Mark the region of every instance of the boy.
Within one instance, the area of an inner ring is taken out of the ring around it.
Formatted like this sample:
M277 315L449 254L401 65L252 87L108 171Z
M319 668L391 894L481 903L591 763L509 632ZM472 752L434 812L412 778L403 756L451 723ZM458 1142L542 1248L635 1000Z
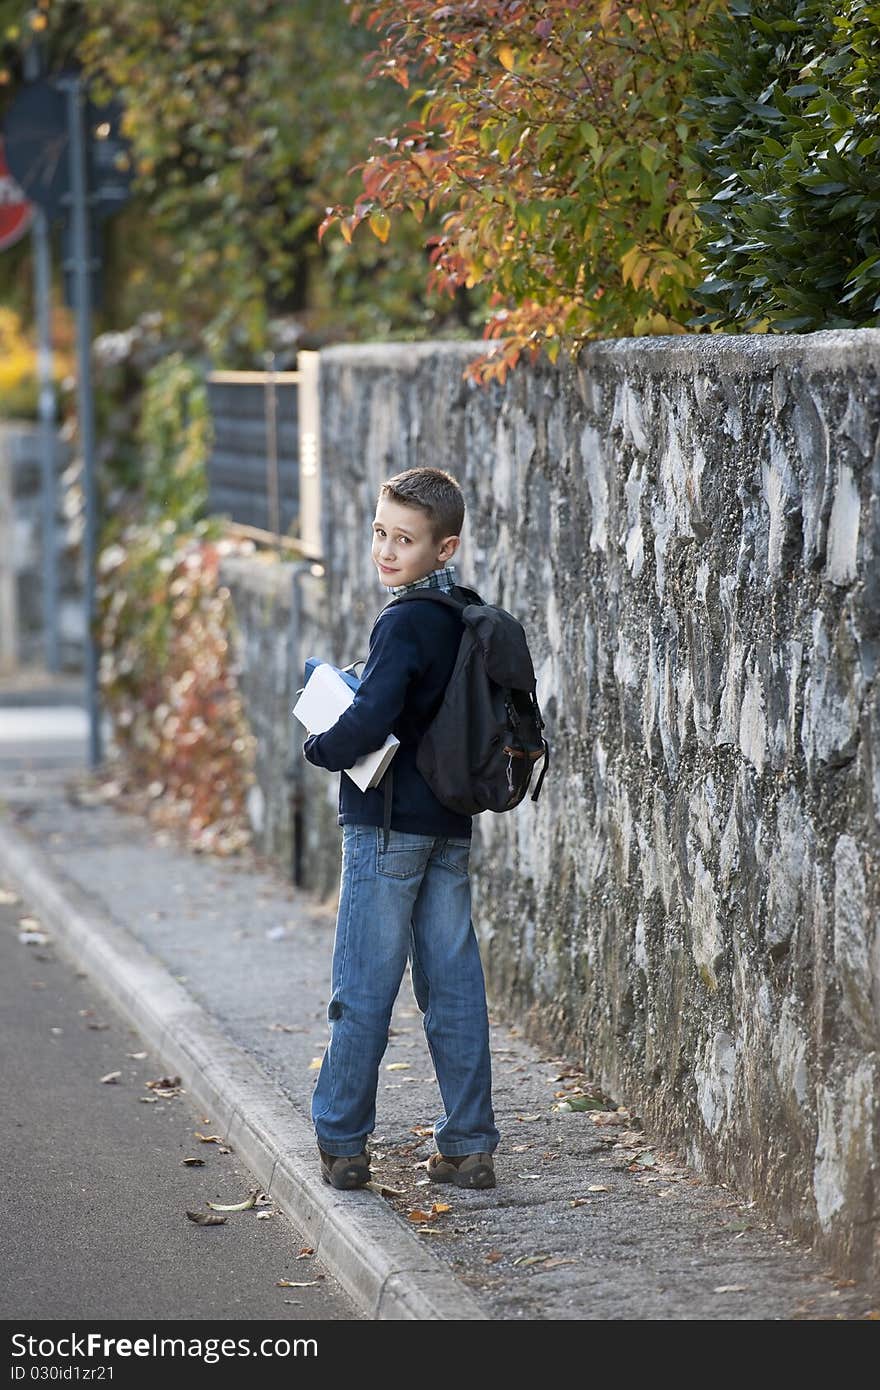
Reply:
M439 707L456 661L462 630L461 618L448 606L426 600L389 607L378 616L355 700L329 731L306 738L303 754L314 765L338 772L383 744L390 731L401 740L394 759L391 829L386 848L383 842L384 786L361 792L344 773L340 779L338 823L342 825L342 866L328 1014L331 1035L313 1095L312 1110L324 1179L339 1189L359 1188L371 1178L365 1139L374 1127L379 1065L387 1045L390 1016L409 956L417 999L445 1110L433 1129L438 1149L428 1160L428 1178L462 1187L495 1187L493 1153L499 1139L492 1108L487 1006L481 960L470 914L469 858L472 817L446 809L436 798L416 766L417 743ZM456 582L452 559L460 543L465 506L457 480L444 470L425 467L406 470L382 484L372 527L372 559L382 584L394 596L425 585L450 590Z

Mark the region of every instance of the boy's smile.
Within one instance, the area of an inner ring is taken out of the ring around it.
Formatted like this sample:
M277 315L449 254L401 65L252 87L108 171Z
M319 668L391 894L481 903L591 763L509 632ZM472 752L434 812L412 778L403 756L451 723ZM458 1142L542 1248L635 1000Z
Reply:
M381 582L388 587L399 587L420 579L450 562L460 542L460 536L450 536L439 541L433 540L431 518L421 508L402 504L386 497L378 501L373 525L372 556Z

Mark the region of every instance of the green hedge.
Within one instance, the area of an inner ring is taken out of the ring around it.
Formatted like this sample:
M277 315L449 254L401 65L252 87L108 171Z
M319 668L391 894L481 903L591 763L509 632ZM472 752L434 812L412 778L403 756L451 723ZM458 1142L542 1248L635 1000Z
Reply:
M699 244L709 272L694 295L707 309L690 322L716 327L790 332L880 326L880 6L857 0L795 0L779 4L732 0L726 10L716 13L704 37L708 47L695 57L690 110L703 131L689 148L704 175L698 212L705 229Z

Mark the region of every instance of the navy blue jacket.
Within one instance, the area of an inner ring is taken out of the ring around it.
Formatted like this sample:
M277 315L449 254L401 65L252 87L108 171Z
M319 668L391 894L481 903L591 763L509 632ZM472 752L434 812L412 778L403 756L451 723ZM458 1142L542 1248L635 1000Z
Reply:
M381 747L390 731L401 741L391 765L394 771L391 828L429 835L467 838L472 833L472 817L447 809L436 798L415 764L417 744L438 710L457 658L462 632L461 617L445 605L424 599L382 609L371 635L368 656L354 700L332 728L323 733L310 735L302 746L305 758L316 766L339 772L367 753ZM338 823L384 824L384 781L363 793L344 772L340 774Z

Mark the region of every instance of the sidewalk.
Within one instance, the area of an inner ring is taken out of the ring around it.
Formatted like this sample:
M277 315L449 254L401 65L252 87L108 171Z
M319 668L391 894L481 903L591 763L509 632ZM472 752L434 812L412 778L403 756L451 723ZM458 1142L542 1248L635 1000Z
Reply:
M0 786L0 886L14 886L27 897L46 928L130 1018L169 1072L176 1072L219 1132L294 1221L366 1315L373 1318L551 1320L859 1319L877 1307L877 1290L838 1284L822 1261L767 1226L726 1188L708 1185L673 1154L653 1148L637 1117L624 1110L555 1109L566 1096L576 1105L587 1084L567 1058L543 1056L495 1014L492 1019L496 1119L503 1138L496 1156L498 1188L484 1193L428 1185L422 1166L432 1148L429 1126L441 1107L408 977L403 983L381 1072L373 1176L397 1195L336 1192L321 1182L307 1110L326 1033L326 1012L335 905L318 903L248 857L226 860L191 855L135 817L88 793L86 778L43 768L38 777L7 770Z

